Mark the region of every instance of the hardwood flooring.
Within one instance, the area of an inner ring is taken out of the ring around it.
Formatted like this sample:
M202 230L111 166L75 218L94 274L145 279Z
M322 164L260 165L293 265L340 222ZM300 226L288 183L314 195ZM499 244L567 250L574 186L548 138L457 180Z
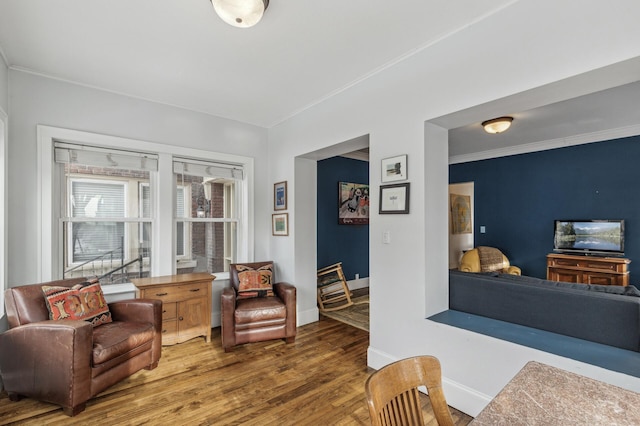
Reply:
M0 393L0 424L33 425L164 425L173 423L179 425L370 425L364 393L364 382L373 370L366 366L366 355L369 333L328 318L323 318L318 322L299 327L295 343L287 345L280 340L238 346L232 353L225 353L220 347L220 328L213 329L212 343L208 344L201 338L164 348L159 366L151 371L144 370L119 383L88 401L86 410L73 418L66 417L59 407L26 398L18 402L11 402L5 392ZM455 425L465 425L471 421L471 417L452 409ZM427 397L422 395L428 425L435 425Z

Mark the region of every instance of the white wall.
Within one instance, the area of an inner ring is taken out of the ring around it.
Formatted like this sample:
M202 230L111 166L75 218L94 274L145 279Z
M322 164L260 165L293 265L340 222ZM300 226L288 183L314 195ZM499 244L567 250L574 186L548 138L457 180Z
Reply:
M370 134L371 165L379 164L381 158L408 153L409 181L411 185L411 212L407 215L378 215L376 206L380 179L378 167L371 167L370 265L371 327L368 364L375 369L402 357L424 353L434 354L442 361L446 395L451 405L474 416L528 360L537 360L640 392L640 379L616 373L549 354L425 320L426 316L446 307L448 294L448 215L447 211L448 155L445 129L423 123L441 116L578 75L602 67L640 56L640 27L635 22L640 13L640 3L633 0L615 1L603 8L598 0L581 1L579 9L568 3L521 0L486 20L469 27L278 125L269 131L270 182L287 180L292 187L310 184L310 177L296 166L296 158L363 134ZM271 253L291 277L295 276L299 297L300 322L316 319L314 265L311 250L299 251L300 239L271 237ZM298 207L314 201L315 191L291 191L295 210L290 212L291 234L305 234L307 244L315 246L314 221L298 211ZM382 231L391 232L391 244L381 244ZM569 96L573 90L570 79L561 84Z
M258 159L255 163L255 257L259 259L268 256L268 237L270 233L270 215L262 213L268 209L271 201L271 189L266 182L267 166L263 160L267 155L267 131L262 128L170 106L145 101L13 70L9 70L10 106L8 158L8 220L11 225L8 232L8 264L12 266L8 271L8 282L10 286L36 282L35 255L37 251L36 218L37 195L36 186L36 128L38 124L197 149L241 155Z
M448 204L449 210L449 267L450 269L459 267L461 257L464 252L473 248L474 246L474 230L475 222L474 209L475 205L474 194L474 182L468 182L464 183L449 184L449 195L453 194L460 195L466 195L470 197L471 232L462 234L453 234L451 225L452 221L451 204Z

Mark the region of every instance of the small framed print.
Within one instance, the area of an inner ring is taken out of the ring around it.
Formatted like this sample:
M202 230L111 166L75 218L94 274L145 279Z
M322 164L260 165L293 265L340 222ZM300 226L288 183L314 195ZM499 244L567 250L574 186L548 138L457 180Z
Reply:
M272 214L272 236L288 236L288 213L280 213L276 214Z
M381 179L383 183L390 182L407 180L408 176L407 171L407 155L402 155L388 158L382 160Z
M287 210L287 181L282 181L284 182L279 182L274 184L274 210L278 211L279 210Z
M401 184L395 184L380 186L380 197L379 214L409 214L410 188L410 183L403 183Z

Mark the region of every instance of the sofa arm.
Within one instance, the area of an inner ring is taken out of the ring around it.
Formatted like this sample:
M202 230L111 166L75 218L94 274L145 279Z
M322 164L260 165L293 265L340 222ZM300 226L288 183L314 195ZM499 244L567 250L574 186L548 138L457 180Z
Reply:
M223 289L221 296L221 335L222 345L225 351L229 351L235 344L235 326L234 315L236 303L236 294L234 289L230 287L227 287Z
M27 396L59 405L66 408L79 406L91 397L91 360L93 327L89 322L72 320L36 322L13 328L0 334L0 370L5 389L10 394Z
M293 337L296 335L297 327L297 322L296 313L297 309L296 302L296 287L288 283L281 282L274 284L274 290L278 297L282 299L285 304L286 308L287 321L286 322L286 337Z

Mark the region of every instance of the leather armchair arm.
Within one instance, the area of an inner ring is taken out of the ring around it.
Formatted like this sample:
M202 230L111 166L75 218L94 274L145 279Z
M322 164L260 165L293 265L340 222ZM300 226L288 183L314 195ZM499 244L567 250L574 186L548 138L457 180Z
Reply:
M287 319L286 326L286 336L291 337L296 335L297 321L296 314L297 308L296 303L296 287L288 283L282 282L274 284L274 291L277 295L285 303Z
M154 368L153 364L157 364L161 356L162 340L162 301L155 299L130 299L109 303L109 308L113 321L134 322L147 322L153 324L155 329L155 334L152 349L152 368Z
M36 322L13 328L0 334L0 347L6 348L0 352L0 368L9 374L4 374L5 387L12 390L14 394L25 395L66 407L75 407L91 397L91 360L93 327L89 322L83 321L62 320Z
M161 332L162 312L162 301L154 299L132 299L130 300L125 300L109 303L109 307L113 320L128 322L149 322L157 325L157 330Z
M231 287L227 287L223 289L221 296L221 335L222 345L226 352L236 345L235 344L235 327L234 314L236 303L236 295L235 290Z

